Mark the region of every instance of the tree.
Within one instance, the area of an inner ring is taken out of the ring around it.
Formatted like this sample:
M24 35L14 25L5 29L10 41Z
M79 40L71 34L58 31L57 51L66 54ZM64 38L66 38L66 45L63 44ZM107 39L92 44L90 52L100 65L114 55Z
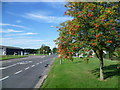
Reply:
M24 51L30 54L32 54L37 53L37 49L24 49Z
M40 51L41 54L48 54L52 51L51 50L49 46L42 45L40 49L37 51Z
M58 53L60 54L60 58L67 58L72 60L72 56L77 52L81 51L85 52L82 54L88 54L89 57L91 55L91 51L90 53L85 53L91 50L93 50L95 53L100 62L100 80L102 80L104 79L103 68L104 65L103 60L103 50L110 51L112 46L113 47L115 48L116 45L119 45L119 36L120 38L119 31L119 21L120 17L118 15L119 9L118 2L78 2L70 2L66 4L65 7L67 7L67 12L66 10L65 14L74 18L70 21L67 21L61 24L61 25L58 30L59 32L59 37L55 40L58 45Z
M52 51L54 54L57 53L57 48L55 46L52 50Z

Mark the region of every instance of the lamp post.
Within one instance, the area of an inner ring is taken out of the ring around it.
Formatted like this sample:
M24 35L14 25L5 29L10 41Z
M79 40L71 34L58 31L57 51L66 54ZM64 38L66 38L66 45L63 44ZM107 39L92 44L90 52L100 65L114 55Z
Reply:
M45 54L45 50L43 50L43 54Z
M62 59L60 57L60 64L62 64ZM59 57L61 56L60 54Z

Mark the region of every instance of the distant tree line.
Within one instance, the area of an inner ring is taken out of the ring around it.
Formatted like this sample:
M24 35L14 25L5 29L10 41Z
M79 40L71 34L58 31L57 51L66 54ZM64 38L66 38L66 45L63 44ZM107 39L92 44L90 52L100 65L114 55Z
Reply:
M42 46L38 49L29 49L31 48L27 49L24 49L25 52L29 54L50 54L48 53L55 54L57 52L57 48L55 46L51 51L50 47L43 44L44 45L40 45Z
M37 53L37 49L24 49L24 52L31 54Z

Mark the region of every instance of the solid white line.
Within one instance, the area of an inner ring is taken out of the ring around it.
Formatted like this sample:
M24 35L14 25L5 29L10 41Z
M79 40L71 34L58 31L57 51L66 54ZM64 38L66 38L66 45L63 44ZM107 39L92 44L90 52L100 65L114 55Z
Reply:
M13 74L17 74L22 72L22 70L19 71Z
M1 81L6 79L10 77L8 76L5 77L1 79L0 80Z
M26 68L24 69L26 70L30 68L28 67Z
M5 67L0 68L0 71L2 69L6 69L10 67L12 67L18 64L15 64Z
M30 66L32 67L36 66L34 65Z
M1 67L0 70L5 69L5 67Z

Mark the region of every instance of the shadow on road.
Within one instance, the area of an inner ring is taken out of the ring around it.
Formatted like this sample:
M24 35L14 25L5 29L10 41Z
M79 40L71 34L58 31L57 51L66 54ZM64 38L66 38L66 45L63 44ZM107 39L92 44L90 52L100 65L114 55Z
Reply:
M120 76L120 69L117 69L117 66L120 66L120 64L116 64L112 65L106 66L102 69L104 69L104 75L105 79L110 78L114 76ZM99 77L99 68L95 68L97 69L92 70L92 73L98 77Z

